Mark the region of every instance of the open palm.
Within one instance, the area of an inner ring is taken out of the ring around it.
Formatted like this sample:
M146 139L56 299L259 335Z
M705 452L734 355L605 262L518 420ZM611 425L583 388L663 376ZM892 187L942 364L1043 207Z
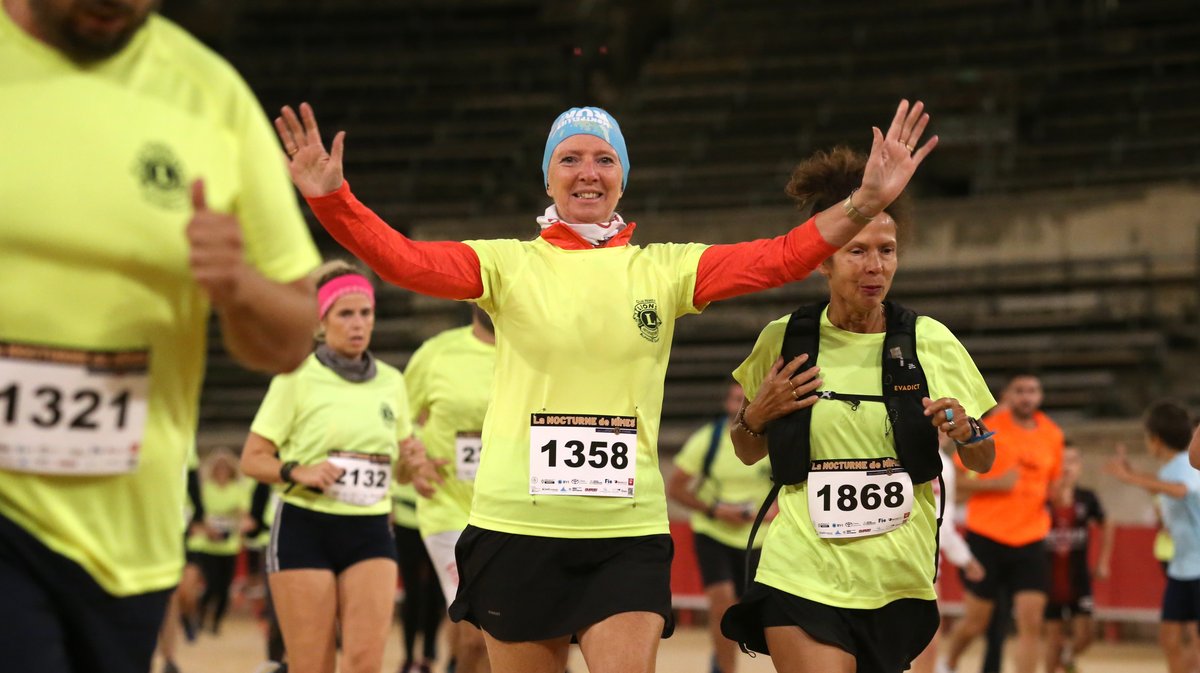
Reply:
M340 130L333 139L331 151L325 151L312 107L307 103L301 103L299 117L290 106L283 106L280 116L273 121L289 159L289 169L293 183L305 197L316 197L326 195L340 188L344 180L342 163L345 132Z
M884 209L902 193L919 165L938 143L938 136L933 136L921 147L917 147L929 121L929 115L924 113L924 103L919 101L912 105L906 100L901 100L886 135L874 126L872 147L866 164L860 189L861 201L854 199L873 213Z

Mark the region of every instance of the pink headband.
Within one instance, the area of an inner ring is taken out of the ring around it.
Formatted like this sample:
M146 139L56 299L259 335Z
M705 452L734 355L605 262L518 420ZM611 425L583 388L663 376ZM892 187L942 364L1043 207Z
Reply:
M374 307L374 291L369 281L363 276L356 274L349 274L333 279L318 289L318 302L319 306L318 317L322 319L338 299L345 295L358 293L366 295L371 302L372 307Z

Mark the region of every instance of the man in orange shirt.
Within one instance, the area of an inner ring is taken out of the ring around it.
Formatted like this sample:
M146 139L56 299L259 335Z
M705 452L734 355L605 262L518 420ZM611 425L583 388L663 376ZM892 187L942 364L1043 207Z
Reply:
M959 490L967 494L967 542L987 574L980 582L965 581L965 613L949 637L945 660L939 661L939 673L953 671L959 657L970 641L982 633L992 618L995 596L1002 588L1012 594L1018 638L1016 657L1018 673L1035 673L1039 660L1038 654L1050 573L1043 543L1052 525L1046 503L1051 484L1060 477L1064 445L1063 433L1058 426L1039 410L1043 400L1041 381L1034 374L1020 373L1010 378L1002 397L1007 407L987 418L988 427L996 432L996 461L987 476L970 473L959 480Z

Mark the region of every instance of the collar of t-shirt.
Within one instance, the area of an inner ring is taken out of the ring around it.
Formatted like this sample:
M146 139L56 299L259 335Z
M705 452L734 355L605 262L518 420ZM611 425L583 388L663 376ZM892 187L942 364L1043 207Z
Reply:
M542 216L538 216L537 221L542 230L541 237L558 247L571 250L582 249L591 249L599 247L615 247L627 244L635 227L634 222L627 223L615 211L609 222L602 224L578 224L565 222L558 215L556 206L551 205Z

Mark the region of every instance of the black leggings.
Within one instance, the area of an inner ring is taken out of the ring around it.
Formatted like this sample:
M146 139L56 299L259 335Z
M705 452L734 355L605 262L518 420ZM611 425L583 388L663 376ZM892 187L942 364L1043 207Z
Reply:
M423 659L432 661L437 658L436 650L437 632L446 613L445 603L439 582L428 554L417 530L394 525L395 540L400 573L405 593L405 597L401 609L402 631L405 664L411 663L414 658L414 648L418 632L423 633Z
M205 589L197 608L198 626L203 627L210 605L212 609L211 631L216 634L228 608L230 590L234 576L237 559L237 555L215 555L196 552L195 559L202 572L205 582Z

